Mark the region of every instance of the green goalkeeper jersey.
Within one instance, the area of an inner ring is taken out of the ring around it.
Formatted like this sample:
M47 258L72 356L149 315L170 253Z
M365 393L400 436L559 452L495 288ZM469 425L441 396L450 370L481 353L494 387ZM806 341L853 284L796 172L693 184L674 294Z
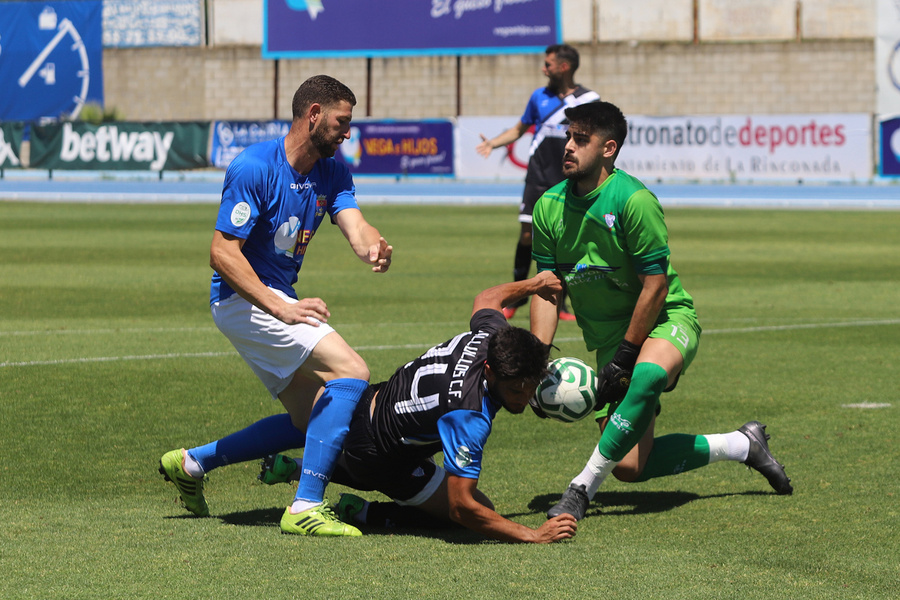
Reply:
M575 196L568 179L548 190L537 203L533 215L533 256L540 270L553 270L565 280L571 304L589 350L605 351L619 345L628 327L642 287L638 274L668 274L669 290L657 324L667 321L669 313L674 312L696 319L692 298L682 287L679 279L669 260L668 236L662 208L657 198L637 179L616 168L602 185L584 197Z

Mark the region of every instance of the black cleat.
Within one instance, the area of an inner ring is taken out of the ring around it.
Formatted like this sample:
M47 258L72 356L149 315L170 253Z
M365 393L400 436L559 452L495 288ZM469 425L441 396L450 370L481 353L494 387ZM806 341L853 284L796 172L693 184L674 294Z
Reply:
M738 430L750 439L750 447L747 459L743 463L756 470L762 474L777 493L783 495L787 495L793 493L793 488L790 484L790 479L786 476L783 465L779 464L770 451L767 442L770 437L765 431L766 426L757 421L752 421L741 426Z
M547 511L548 518L552 518L564 514L570 514L577 520L583 519L590 502L584 485L570 484L567 489L563 494L559 502Z

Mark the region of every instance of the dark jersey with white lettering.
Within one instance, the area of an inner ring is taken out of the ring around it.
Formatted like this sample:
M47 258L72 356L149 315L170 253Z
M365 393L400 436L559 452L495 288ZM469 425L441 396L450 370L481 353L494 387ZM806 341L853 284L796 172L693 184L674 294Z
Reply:
M422 355L398 369L390 379L379 387L377 400L372 418L372 429L379 454L407 459L412 456L429 457L441 451L445 454L444 468L452 474L476 479L480 470L483 447L490 432L492 420L501 406L487 392L484 373L488 342L492 334L509 325L498 310L484 309L475 313L470 320L470 330L432 348Z

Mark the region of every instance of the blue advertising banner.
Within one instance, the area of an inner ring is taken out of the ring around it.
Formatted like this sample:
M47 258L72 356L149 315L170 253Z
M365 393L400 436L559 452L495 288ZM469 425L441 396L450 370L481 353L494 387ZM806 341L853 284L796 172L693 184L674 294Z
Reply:
M150 2L143 0L103 0L103 45L109 47L187 46L200 46L203 41L203 15L202 0L157 0Z
M252 144L277 138L286 135L290 127L291 121L251 121L215 121L213 125L213 133L210 148L210 163L214 166L224 170L236 156L248 146Z
M447 120L407 121L373 121L352 122L349 139L343 141L334 158L347 164L352 174L377 175L452 175L454 171L454 146L453 123ZM218 121L213 124L212 141L210 145L210 163L217 168L226 169L229 164L243 149L252 144L286 135L290 127L290 121L251 122L231 121Z
M366 0L265 0L263 54L265 58L431 55L445 55L542 52L547 46L561 41L559 0L393 0L389 2Z
M350 138L342 143L336 156L346 162L353 174L382 175L453 175L454 147L453 124L449 121L367 121L351 125Z
M880 121L880 158L879 171L881 175L888 176L900 176L900 117Z
M30 121L43 119L76 118L85 102L103 104L101 0L88 0L77 2L0 2L0 81L2 85L0 96L0 120Z

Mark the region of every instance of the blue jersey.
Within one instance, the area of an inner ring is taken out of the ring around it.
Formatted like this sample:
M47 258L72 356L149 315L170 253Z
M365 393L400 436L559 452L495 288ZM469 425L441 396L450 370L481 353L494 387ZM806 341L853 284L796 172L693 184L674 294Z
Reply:
M535 90L530 97L520 121L525 125L535 126L534 136L529 151L530 158L525 181L545 190L563 180L562 166L568 122L565 117L564 110L569 107L600 100L599 95L579 85L574 91L561 99L556 91L546 87Z
M226 171L221 202L216 223L216 230L246 240L241 250L263 284L297 298L293 288L307 247L327 212L332 217L345 208L358 208L352 177L347 167L332 158L318 160L308 174L300 174L287 161L284 145L285 137L250 145L233 160ZM211 284L210 303L219 302L233 295L235 291L215 272Z

